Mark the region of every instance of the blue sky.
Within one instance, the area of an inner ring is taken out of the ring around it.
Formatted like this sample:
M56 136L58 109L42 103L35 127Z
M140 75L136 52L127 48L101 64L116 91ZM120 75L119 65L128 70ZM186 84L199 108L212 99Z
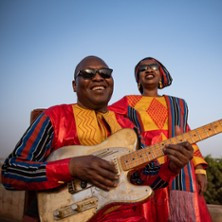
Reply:
M189 106L189 123L192 129L222 118L222 105L221 101L222 89L222 73L221 69L222 59L222 1L218 0L161 0L152 1L148 0L96 0L92 1L80 0L67 1L43 0L36 1L32 0L0 0L0 90L1 94L0 139L0 157L5 157L13 150L15 145L29 125L30 111L35 108L46 107L57 104L76 102L76 97L72 90L71 83L75 66L83 57L90 55L96 55L104 59L110 67L114 69L115 90L110 104L127 94L138 94L133 72L134 67L139 60L147 56L151 56L161 61L170 72L174 80L172 85L159 93L167 94L184 98ZM204 155L210 154L215 157L222 157L222 133L199 143L201 150Z

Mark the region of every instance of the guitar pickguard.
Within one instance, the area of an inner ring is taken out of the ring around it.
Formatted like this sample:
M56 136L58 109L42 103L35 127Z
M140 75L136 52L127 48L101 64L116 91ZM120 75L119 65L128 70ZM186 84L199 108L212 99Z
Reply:
M77 150L76 146L62 148L58 150L60 152L50 156L49 160L55 160L60 158L67 158L77 155L68 150L72 149L78 152L82 150L82 155L95 155L99 157L114 163L119 175L119 183L117 187L109 191L105 191L94 186L89 183L82 187L81 185L81 181L77 179L63 186L53 190L38 193L38 200L40 219L44 222L50 222L54 221L69 222L74 221L83 222L87 221L95 215L99 211L107 207L116 203L132 203L141 201L149 197L152 193L152 189L147 186L138 186L131 184L128 180L128 171L123 171L123 170L119 161L119 157L123 155L128 154L136 150L137 140L136 136L133 130L129 129L124 129L124 131L120 130L116 135L114 134L101 144L89 147L79 146ZM70 193L70 185L72 188Z

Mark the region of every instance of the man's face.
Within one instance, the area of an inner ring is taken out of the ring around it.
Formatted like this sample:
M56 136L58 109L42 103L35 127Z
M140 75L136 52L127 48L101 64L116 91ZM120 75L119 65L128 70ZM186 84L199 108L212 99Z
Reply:
M73 81L73 88L76 93L77 93L78 103L80 105L83 107L96 110L96 111L100 111L105 112L107 109L107 105L112 95L113 91L113 78L105 78L101 77L97 72L96 75L91 79L84 79L81 75L77 76L75 81ZM108 67L103 61L98 58L89 58L84 60L79 64L77 69L77 73L82 70L87 69L95 69L108 68Z

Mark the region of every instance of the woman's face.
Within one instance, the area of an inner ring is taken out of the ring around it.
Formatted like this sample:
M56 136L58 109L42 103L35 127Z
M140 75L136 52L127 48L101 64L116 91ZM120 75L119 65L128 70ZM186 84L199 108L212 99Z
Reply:
M151 60L150 59L142 61L140 65L139 64L138 73L139 83L143 88L144 90L149 89L158 89L158 84L161 78L160 67L160 66L155 60Z

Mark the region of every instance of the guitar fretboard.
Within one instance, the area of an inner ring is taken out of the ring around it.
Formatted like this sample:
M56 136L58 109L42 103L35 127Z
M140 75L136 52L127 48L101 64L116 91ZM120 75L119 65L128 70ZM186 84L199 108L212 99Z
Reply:
M198 128L185 133L175 137L173 137L169 139L156 144L145 148L120 157L120 160L123 170L127 171L131 169L135 169L142 166L155 159L164 155L163 150L164 146L168 144L175 144L187 141L192 144L196 143L200 141L213 136L222 132L222 119L219 120L214 122L213 122Z

